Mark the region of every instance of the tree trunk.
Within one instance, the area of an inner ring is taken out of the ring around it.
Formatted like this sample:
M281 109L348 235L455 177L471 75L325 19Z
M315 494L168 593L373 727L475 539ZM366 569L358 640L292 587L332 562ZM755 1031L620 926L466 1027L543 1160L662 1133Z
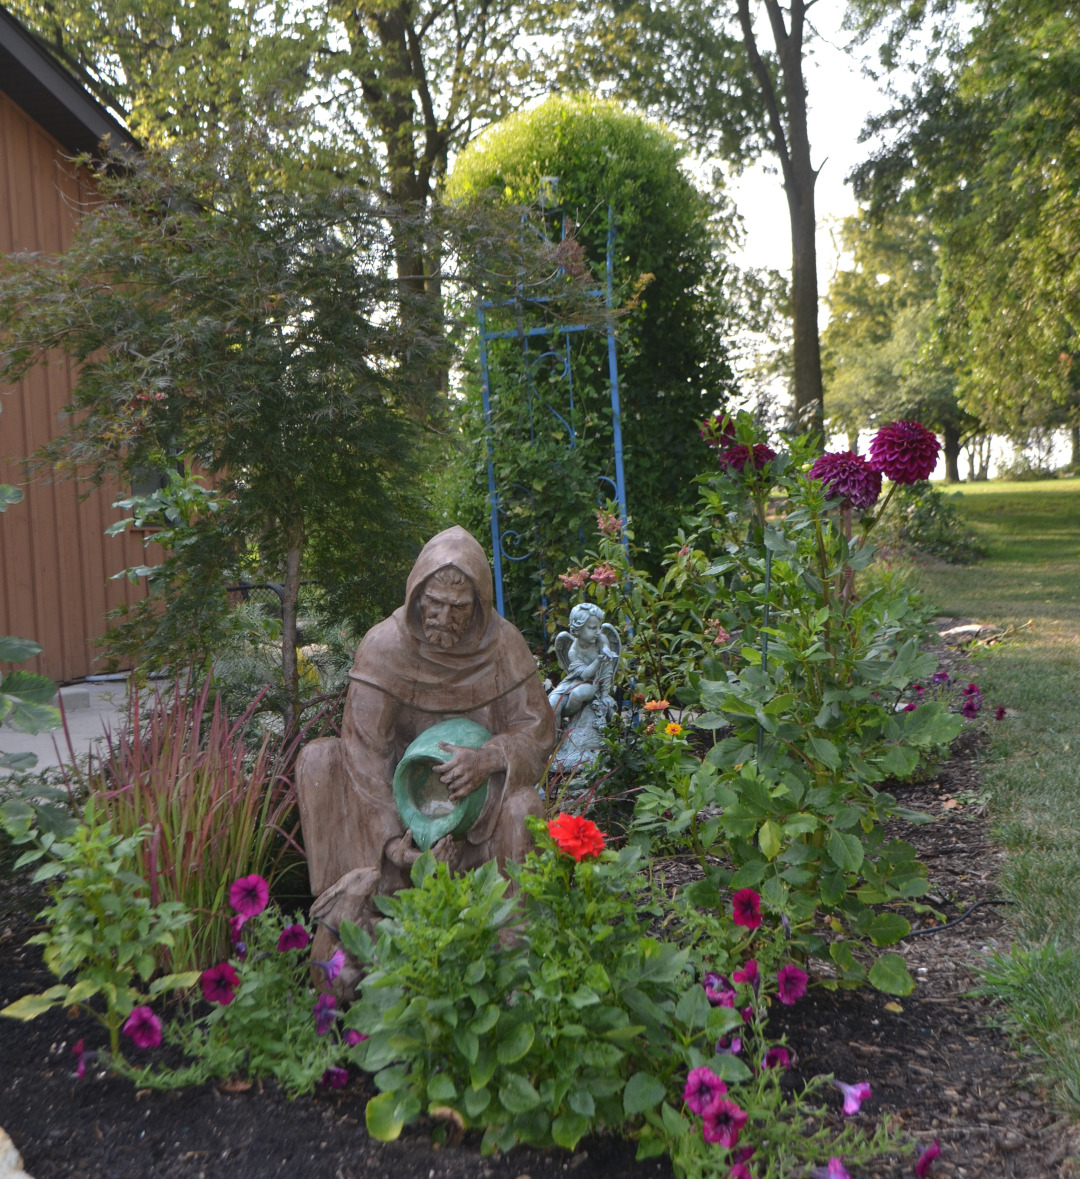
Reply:
M779 102L770 71L758 52L748 0L738 0L738 14L745 48L766 109L774 148L780 161L789 210L792 247L792 307L795 417L797 428L824 437L823 391L818 320L818 281L816 259L815 170L811 163L807 123L807 92L803 70L803 47L806 0L792 0L788 9L789 25L778 0L764 0L779 61L784 97L783 106Z
M1070 466L1074 468L1080 468L1080 425L1075 425L1070 428L1071 450Z
M946 483L960 483L959 464L959 458L961 446L960 432L955 426L945 426L944 431L944 452L946 464Z
M296 526L287 549L282 606L282 669L285 688L285 704L283 710L283 717L286 742L294 736L298 727L300 712L297 646L297 620L303 536L301 526Z
M847 437L849 451L856 456L859 452L858 448L859 442L859 433L857 428L848 430Z

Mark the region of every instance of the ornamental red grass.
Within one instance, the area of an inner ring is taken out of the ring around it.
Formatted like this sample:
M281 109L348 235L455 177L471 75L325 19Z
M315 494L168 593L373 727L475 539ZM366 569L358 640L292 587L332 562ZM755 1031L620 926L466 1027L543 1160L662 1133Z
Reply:
M941 445L934 433L921 423L907 419L890 423L880 428L870 444L869 451L872 464L894 483L908 485L928 479L935 469Z
M850 506L860 511L864 511L871 507L880 496L882 483L881 473L865 458L849 452L827 452L816 460L809 471L809 478L821 481L828 499L840 499L844 506Z
M580 862L585 857L598 856L604 849L604 836L595 823L582 817L563 813L548 822L548 832L560 850Z

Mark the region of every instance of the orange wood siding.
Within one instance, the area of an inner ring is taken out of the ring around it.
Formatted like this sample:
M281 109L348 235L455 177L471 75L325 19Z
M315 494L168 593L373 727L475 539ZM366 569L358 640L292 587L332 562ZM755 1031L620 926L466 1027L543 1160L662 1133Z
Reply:
M144 595L143 586L109 579L111 574L148 560L138 536L106 537L103 530L124 514L110 506L117 497L116 486L99 488L82 502L74 480L36 481L29 485L18 459L29 456L58 432L60 414L70 400L74 373L64 356L53 356L16 387L0 387L0 481L23 486L27 496L0 516L0 632L34 639L44 647L42 655L23 666L64 682L95 672L95 641L106 630L106 612L123 602L131 603ZM68 247L77 218L89 195L85 177L75 173L59 144L0 92L0 252L60 253Z

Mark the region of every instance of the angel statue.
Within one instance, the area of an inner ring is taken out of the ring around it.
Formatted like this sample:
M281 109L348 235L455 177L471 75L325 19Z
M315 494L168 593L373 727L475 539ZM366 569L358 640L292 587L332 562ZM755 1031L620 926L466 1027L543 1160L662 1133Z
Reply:
M555 649L565 676L547 698L555 714L560 741L550 766L557 772L571 772L589 767L596 759L603 742L602 730L615 713L615 702L611 695L612 682L621 656L622 644L615 626L604 622L604 612L593 603L580 603L571 609L568 632L562 632L555 638Z

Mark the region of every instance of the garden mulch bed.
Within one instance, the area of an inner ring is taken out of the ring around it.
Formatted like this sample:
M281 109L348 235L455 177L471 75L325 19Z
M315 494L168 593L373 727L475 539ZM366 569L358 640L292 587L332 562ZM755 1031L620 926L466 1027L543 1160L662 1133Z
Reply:
M364 1080L354 1080L348 1089L289 1102L273 1085L233 1094L208 1085L176 1093L135 1092L129 1083L102 1075L76 1081L70 1044L84 1036L88 1047L101 1045L103 1033L89 1018L52 1015L28 1024L0 1019L0 1124L9 1132L34 1179L325 1179L567 1179L573 1177L671 1176L667 1162L634 1163L632 1146L617 1139L589 1139L575 1153L522 1151L482 1160L474 1143L434 1149L426 1126L413 1127L396 1144L378 1144L364 1133L363 1108L371 1091ZM1080 1139L1070 1123L1052 1110L1025 1065L995 1028L985 1001L967 995L975 982L974 965L1010 942L1008 908L984 905L955 927L910 939L900 946L918 983L915 994L898 1002L869 990L835 993L816 988L795 1008L778 1010L773 1027L786 1033L802 1077L831 1072L847 1082L869 1080L874 1094L861 1117L867 1126L886 1114L909 1142L940 1141L943 1152L930 1173L939 1176L1033 1179L1080 1175L1075 1159ZM939 821L927 826L896 825L895 834L913 842L929 868L934 906L952 919L978 900L996 899L1001 854L992 843L978 776L979 729L968 729L958 742L950 760L923 783L896 788L903 805L932 814ZM36 948L23 946L43 896L21 875L0 880L0 1006L52 983ZM876 1179L912 1176L915 1147L861 1172ZM963 655L942 648L938 654L955 678L965 675Z

